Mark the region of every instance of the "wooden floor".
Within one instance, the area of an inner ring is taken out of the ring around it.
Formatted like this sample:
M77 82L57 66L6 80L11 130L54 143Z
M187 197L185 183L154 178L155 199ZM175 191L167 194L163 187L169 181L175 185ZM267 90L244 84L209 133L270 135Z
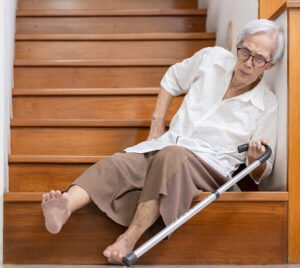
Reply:
M300 268L300 264L298 265L290 265L285 264L281 265L135 265L131 267L142 268L194 268L222 268L275 268ZM59 268L70 268L74 267L79 268L92 268L96 267L105 268L122 267L123 266L101 265L102 266L96 265L5 265L2 267L7 268Z
M298 265L290 265L285 264L281 265L135 265L131 267L142 268L207 268L205 267L214 268L249 268L300 268L300 264ZM38 268L36 267L43 268L70 268L74 267L79 268L93 268L97 267L104 268L123 267L122 266L104 265L98 266L100 265L3 265L4 268Z

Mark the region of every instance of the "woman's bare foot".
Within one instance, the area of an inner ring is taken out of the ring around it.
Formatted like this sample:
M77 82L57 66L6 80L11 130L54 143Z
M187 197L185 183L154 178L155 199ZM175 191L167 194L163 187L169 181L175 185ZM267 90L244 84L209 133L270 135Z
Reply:
M59 232L71 214L70 205L68 194L66 192L62 194L60 191L53 191L53 190L48 193L43 195L42 207L45 219L45 225L47 230L51 233L55 234Z
M129 238L126 234L123 234L117 239L115 243L109 246L104 250L103 255L108 258L107 259L110 264L122 264L122 258L132 251L135 245L136 241L133 241L135 240Z

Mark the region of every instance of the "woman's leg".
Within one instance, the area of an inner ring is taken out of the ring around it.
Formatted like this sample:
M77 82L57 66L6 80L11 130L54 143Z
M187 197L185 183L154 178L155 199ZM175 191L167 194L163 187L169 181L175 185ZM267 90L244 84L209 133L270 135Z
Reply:
M59 232L72 213L77 210L91 202L91 200L87 192L82 188L74 184L68 191L63 193L60 191L55 191L53 190L48 193L43 195L42 202L42 207L45 219L45 225L47 230L51 233L55 234Z
M108 259L108 262L113 263L122 263L122 257L123 257L133 250L136 243L145 231L157 220L160 215L159 210L159 200L151 200L139 203L137 207L136 212L132 221L129 227L126 232L121 235L114 244L106 248L103 253Z
M121 263L123 257L133 250L136 243L142 235L160 216L160 201L161 193L164 193L164 188L168 181L177 171L185 160L192 155L184 148L176 146L171 146L163 149L155 154L151 162L147 173L143 190L141 194L141 197L134 216L126 232L119 237L116 242L104 250L104 254L110 263Z

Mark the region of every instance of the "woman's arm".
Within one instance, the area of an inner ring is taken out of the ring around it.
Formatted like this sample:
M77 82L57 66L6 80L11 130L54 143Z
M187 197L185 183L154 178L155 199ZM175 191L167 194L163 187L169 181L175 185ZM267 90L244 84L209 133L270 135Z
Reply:
M156 106L152 117L150 131L147 140L157 139L159 137L164 133L165 129L165 119L168 109L169 106L173 97L171 94L162 87L161 86L156 104Z

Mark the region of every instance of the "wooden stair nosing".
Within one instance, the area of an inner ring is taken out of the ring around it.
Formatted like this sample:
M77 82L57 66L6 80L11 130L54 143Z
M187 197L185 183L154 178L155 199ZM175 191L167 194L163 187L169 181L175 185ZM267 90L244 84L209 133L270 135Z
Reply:
M207 16L207 9L140 9L142 10L136 9L130 9L126 10L124 9L122 10L17 10L17 17L47 17L51 16L58 17L62 16L65 17L69 16L76 17L84 17L105 16L175 16Z
M102 59L92 60L36 60L18 60L18 59L14 61L14 66L51 66L170 66L184 59L132 59L112 60L106 59L100 60Z
M66 164L77 164L92 163L96 163L96 162L109 156L110 155L100 155L90 156L68 155L20 155L12 154L14 155L9 155L9 162L10 164L31 163L36 164L34 163Z
M150 127L151 119L117 119L113 120L101 119L11 119L11 127L41 127L45 126L50 127ZM169 126L169 120L166 120L166 125Z
M16 34L16 40L28 41L33 40L77 40L75 41L82 40L106 40L104 41L113 40L200 40L216 40L216 34L208 32L192 33L131 33L109 34Z
M36 89L18 88L14 88L12 92L13 96L79 96L94 95L92 96L101 95L105 95L103 96L112 95L124 95L128 96L133 95L158 95L160 88L158 87L147 87L143 88L40 88Z
M288 192L226 192L221 195L219 199L215 200L218 202L223 201L246 201L244 202L253 201L276 201L280 202L284 201L288 201ZM5 192L4 195L4 202L40 202L42 197L43 192ZM203 192L199 197L194 199L193 202L198 202L202 200L207 197L211 193L207 192Z

